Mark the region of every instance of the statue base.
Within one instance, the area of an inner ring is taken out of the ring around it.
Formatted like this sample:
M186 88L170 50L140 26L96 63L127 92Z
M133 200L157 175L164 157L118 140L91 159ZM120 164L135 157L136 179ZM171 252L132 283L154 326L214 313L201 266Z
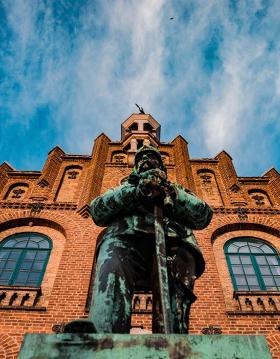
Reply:
M171 334L167 335L161 334L136 335L122 334L73 334L66 333L62 334L26 334L19 355L18 359L65 359L87 359L91 358L100 359L125 359L129 358L134 359L182 359L186 358L199 359L207 359L211 358L220 359L271 359L271 355L264 336L215 335L185 335Z

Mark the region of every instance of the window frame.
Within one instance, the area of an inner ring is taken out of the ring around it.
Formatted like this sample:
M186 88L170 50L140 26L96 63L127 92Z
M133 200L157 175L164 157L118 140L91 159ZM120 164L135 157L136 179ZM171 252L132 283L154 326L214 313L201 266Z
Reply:
M269 243L263 239L250 236L243 236L239 237L233 238L225 243L224 248L224 252L226 259L227 265L230 275L234 289L234 291L246 291L250 292L261 291L275 291L280 292L280 285L277 284L275 280L276 275L273 274L271 269L273 266L271 263L263 264L269 267L270 272L269 276L274 279L274 285L269 285L265 284L263 276L266 275L261 273L261 264L258 263L256 257L264 257L267 262L266 257L272 257L276 258L277 264L274 266L280 266L280 258L279 254L275 248ZM271 249L273 253L252 253L249 248L249 253L244 253L237 251L236 253L228 251L229 246L237 242L247 242L249 247L250 243L256 243L266 245ZM248 289L241 289L237 283L236 276L237 274L233 272L233 264L231 262L230 256L235 256L239 258L240 266L242 267L243 275L246 281L246 285ZM254 275L257 280L259 289L251 289L250 287L255 286L248 283L248 277L250 274L246 273L244 269L246 264L242 263L240 256L248 256L251 260L251 265L254 271ZM266 288L268 287L273 287L277 287L277 289Z
M3 249L11 250L20 250L20 253L18 257L15 261L15 266L12 270L12 274L7 283L0 283L0 286L19 287L25 287L40 288L49 260L52 249L53 248L52 241L49 237L44 234L36 232L21 232L9 236L4 239L0 242L0 254ZM28 282L30 273L32 273L32 269L36 261L37 252L47 252L47 254L43 260L42 259L43 264L41 269L37 270L39 273L38 279L36 281L36 285ZM24 272L25 270L22 270L22 265L25 260L26 262L26 255L28 251L36 252L36 254L34 258L30 260L32 267L25 269L28 274L25 284L16 284L15 282L17 279L18 275L21 271ZM38 235L41 239L45 239L48 243L48 248L38 248L27 247L28 241L33 237L37 237ZM17 237L26 237L27 243L25 248L10 246L4 247L5 244L11 240L19 238ZM10 258L11 252L5 262L3 269L6 269L7 262Z

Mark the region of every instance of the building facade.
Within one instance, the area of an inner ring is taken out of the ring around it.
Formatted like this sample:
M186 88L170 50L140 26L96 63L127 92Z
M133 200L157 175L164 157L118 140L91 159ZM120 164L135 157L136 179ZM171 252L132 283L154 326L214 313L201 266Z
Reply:
M160 148L170 181L178 183L194 192L212 206L214 214L211 224L204 230L195 233L206 262L206 270L196 283L195 290L198 300L192 305L190 320L190 334L239 334L243 335L258 334L266 336L273 358L280 358L280 176L276 169L271 169L260 177L238 177L229 154L223 151L214 158L190 159L186 140L181 135L168 143L160 142L160 124L149 114L134 114L121 124L121 141L113 142L104 133L96 138L91 155L68 155L59 146L51 150L42 171L17 171L5 161L0 168L0 358L16 358L24 333L52 333L61 331L64 324L74 319L87 317L94 273L96 245L102 237L104 229L96 226L91 219L88 205L93 198L110 188L119 185L129 174L133 166L135 152L145 143ZM133 299L132 333L151 331L152 294L138 291Z

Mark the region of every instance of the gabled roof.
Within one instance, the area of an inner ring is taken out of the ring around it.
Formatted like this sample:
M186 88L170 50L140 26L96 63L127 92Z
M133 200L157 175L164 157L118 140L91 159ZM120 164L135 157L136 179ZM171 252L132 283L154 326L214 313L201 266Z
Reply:
M160 125L150 114L138 114L134 113L126 119L121 125L123 127L128 127L136 120L146 120L156 129L161 126Z

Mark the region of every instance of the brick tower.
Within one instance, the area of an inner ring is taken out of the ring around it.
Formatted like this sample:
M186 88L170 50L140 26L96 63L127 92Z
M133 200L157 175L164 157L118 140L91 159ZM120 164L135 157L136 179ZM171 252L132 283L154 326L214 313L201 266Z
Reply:
M180 135L167 144L160 141L160 124L149 114L132 114L121 126L121 141L113 142L104 134L96 137L91 155L69 155L57 146L49 152L47 160L42 171L17 171L5 161L0 167L0 345L0 358L16 358L24 333L48 333L59 332L65 323L77 318L86 318L91 294L95 263L95 249L104 229L94 225L89 214L89 201L109 188L119 185L131 172L136 151L145 143L160 149L170 181L179 183L207 201L214 208L214 216L210 226L206 229L195 233L206 262L206 271L196 283L195 290L198 299L192 307L190 321L190 334L265 334L274 359L280 357L280 199L280 176L276 169L271 169L260 177L239 177L234 168L230 155L223 151L214 158L190 159L187 141ZM133 299L132 333L151 331L152 294L138 291Z

